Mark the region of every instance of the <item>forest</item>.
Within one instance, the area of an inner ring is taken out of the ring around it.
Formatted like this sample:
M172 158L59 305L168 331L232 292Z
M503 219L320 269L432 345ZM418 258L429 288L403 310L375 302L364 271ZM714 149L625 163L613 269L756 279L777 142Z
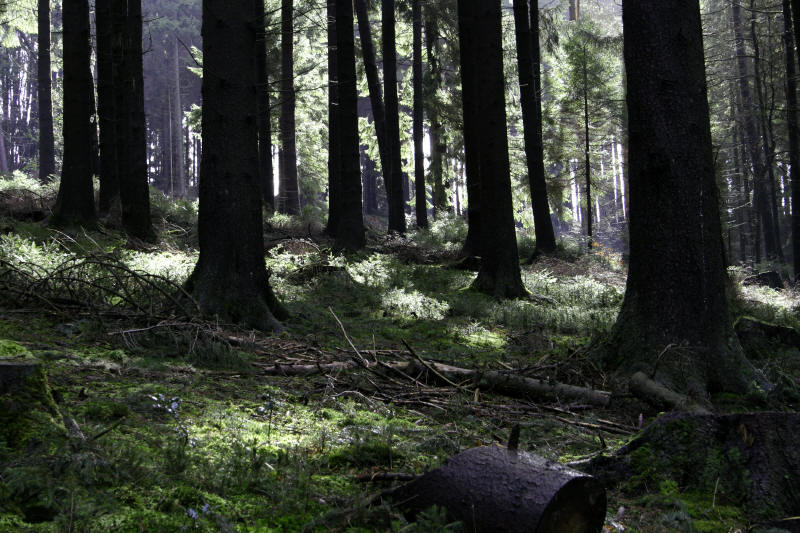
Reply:
M255 532L372 531L794 533L800 526L800 348L800 154L797 83L800 70L800 0L1 0L0 5L0 532L191 531Z

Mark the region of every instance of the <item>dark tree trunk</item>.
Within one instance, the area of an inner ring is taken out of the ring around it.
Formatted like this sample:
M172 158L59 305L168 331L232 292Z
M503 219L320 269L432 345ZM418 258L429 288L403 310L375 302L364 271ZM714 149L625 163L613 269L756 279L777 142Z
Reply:
M258 167L257 125L255 116L257 93L256 67L253 58L256 36L252 22L252 0L206 0L203 4L202 36L204 44L203 108L202 114L203 150L201 162L200 206L198 222L200 257L187 286L205 314L218 316L221 320L242 323L262 330L281 330L277 319L285 318L285 311L277 301L271 289L264 261L261 190Z
M57 199L51 221L56 226L77 225L95 225L96 219L92 179L92 151L91 142L93 126L91 122L92 106L90 95L92 91L92 80L90 68L89 0L74 0L63 4L64 89L63 120L64 156L61 180Z
M414 153L414 164L417 228L424 228L428 227L427 214L427 202L424 169L423 136L423 111L422 56L422 17L420 0L412 0L413 38L413 76L414 92L413 125Z
M338 101L336 123L336 146L339 152L336 158L339 164L338 174L341 181L340 211L336 236L336 246L349 250L358 250L365 245L365 235L363 221L361 177L358 128L358 101L355 56L355 49L352 0L336 0L335 8L337 45L336 50L337 61Z
M124 17L123 30L117 36L123 35L121 77L122 105L116 108L120 111L120 129L118 129L118 149L120 185L120 197L122 209L122 225L129 236L149 242L156 240L150 217L150 205L147 166L146 127L145 122L142 54L142 23L141 0L115 0L112 5L118 2L122 5L122 11L117 14Z
M771 235L765 237L765 244L773 247L773 253L768 255L773 256L783 263L784 257L781 242L776 190L776 180L773 163L775 158L775 145L772 124L772 110L768 110L767 99L761 76L761 66L760 49L756 27L756 14L754 0L750 1L750 11L751 37L753 45L754 78L756 95L761 126L761 138L767 173L765 186L768 194L768 200L766 206L767 212L771 222L764 226L765 231L770 231Z
M518 58L521 108L524 128L524 138L536 240L535 256L542 252L547 253L555 251L555 239L549 207L545 177L542 132L540 57L538 4L532 5L529 16L527 0L514 0L514 15L516 31Z
M590 127L589 114L588 93L589 89L588 84L588 71L586 46L584 43L584 50L582 55L583 63L582 67L583 71L583 93L584 115L584 151L586 211L587 231L587 244L589 249L592 249L593 239L593 224L591 178L590 143Z
M656 2L625 1L623 9L625 67L627 74L627 102L629 131L630 253L629 273L623 305L611 335L610 350L613 365L626 372L647 367L650 375L670 388L687 393L695 401L704 402L707 390L743 391L756 374L744 357L731 323L726 296L726 274L719 208L719 196L714 173L700 16L699 1L663 0ZM668 349L681 344L681 350Z
M782 5L784 21L784 42L786 65L786 89L788 140L789 141L790 181L792 185L792 200L796 198L800 199L800 193L796 197L794 192L800 188L800 132L798 131L797 108L796 66L794 49L795 43L792 27L792 17L790 0L783 0ZM795 279L800 275L800 213L799 204L792 201L792 244Z
M475 53L476 39L471 30L471 7L468 2L458 2L458 28L460 63L462 83L463 132L465 151L465 170L466 174L468 231L461 253L465 256L483 256L481 233L482 217L481 174L479 151L480 145L477 109L477 102L480 96L476 91L475 82L476 77L474 57Z
M177 35L172 40L171 54L170 111L171 124L172 170L174 189L174 194L183 199L186 194L186 181L184 163L183 128L183 116L180 77L180 60Z
M384 176L384 182L388 184L388 178L390 165L386 137L386 115L375 56L374 46L368 13L367 0L354 0L365 72L367 78L369 95L378 144L380 158L381 170ZM373 211L377 212L377 205Z
M742 102L743 113L742 113L745 142L748 148L751 164L753 169L754 189L754 204L759 215L766 252L769 258L775 258L777 254L777 244L774 239L775 235L772 226L772 217L770 212L768 180L766 164L764 160L765 156L759 141L760 137L755 115L756 110L754 98L750 88L749 77L742 27L740 2L732 2L732 16L737 60L737 64Z
M577 21L580 16L580 0L569 0L569 8L568 19L571 21Z
M279 211L291 215L299 213L299 197L297 171L295 127L295 103L293 40L294 33L293 22L293 0L281 0L281 110L280 121L281 147L283 155L280 171Z
M478 6L464 0L458 2L459 16L459 25L464 24L465 28L458 30L475 36L467 61L472 63L472 77L462 74L463 86L473 85L472 97L478 97L476 101L469 103L465 95L464 107L473 106L476 119L474 123L476 145L466 147L478 150L480 185L482 207L481 232L481 267L472 286L477 290L502 298L512 298L524 296L528 293L522 283L516 241L511 190L503 75L501 11L500 1L483 2Z
M338 119L339 93L338 70L338 47L336 9L336 0L328 0L327 5L328 31L328 63L329 85L328 103L329 119L329 140L328 148L329 152L328 169L329 212L326 232L331 236L336 236L340 223L342 206L341 175L341 155Z
M399 131L399 108L397 88L397 65L395 31L395 0L382 0L382 31L386 121L386 140L389 163L388 169L384 169L384 178L387 184L387 198L389 209L389 231L404 234L406 230L403 187L403 175L400 148Z
M51 82L51 60L50 55L51 51L50 32L50 0L38 0L38 73L37 77L38 89L39 150L39 178L43 181L49 181L51 175L55 174L55 153L53 123Z
M438 94L442 84L442 75L439 61L438 38L439 31L436 16L429 12L425 19L425 28L426 46L428 57L428 80L426 84L428 89L428 111L430 126L429 134L431 147L429 172L431 177L433 206L434 217L438 217L448 210L447 193L444 185L443 174L443 153L445 148L442 142L443 128L439 112L440 103Z
M97 85L100 161L99 214L104 217L111 215L118 223L121 210L119 192L119 175L117 157L117 126L119 117L116 111L115 98L115 64L113 54L113 43L111 2L106 1L96 2L95 14L97 41L97 66L98 74Z
M264 0L253 0L255 22L256 28L256 43L255 56L258 93L257 98L257 108L259 163L259 174L264 207L270 212L274 211L274 178L272 156L271 112L269 97L269 81L267 59L267 42L266 37Z

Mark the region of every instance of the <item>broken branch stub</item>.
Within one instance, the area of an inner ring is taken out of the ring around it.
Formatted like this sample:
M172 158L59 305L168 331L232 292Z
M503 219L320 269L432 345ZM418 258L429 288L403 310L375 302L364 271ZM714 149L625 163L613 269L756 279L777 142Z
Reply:
M411 519L421 511L433 505L445 507L451 517L464 523L466 531L488 532L593 533L601 531L606 511L606 496L604 486L594 478L527 452L493 446L472 448L451 458L446 464L393 491L391 497Z

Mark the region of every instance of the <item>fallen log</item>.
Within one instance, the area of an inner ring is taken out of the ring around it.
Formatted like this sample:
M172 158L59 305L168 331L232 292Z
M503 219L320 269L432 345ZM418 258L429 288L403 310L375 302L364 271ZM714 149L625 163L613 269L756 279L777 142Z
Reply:
M629 389L631 393L650 404L665 408L694 411L700 413L709 413L706 409L692 401L689 397L677 393L657 382L649 378L643 372L637 372L629 379Z
M489 532L588 533L600 532L605 519L606 505L605 489L596 479L529 453L497 446L473 448L454 456L443 466L391 491L390 498L412 519L420 512L434 505L444 507L452 518L463 522L465 531Z
M547 381L516 375L506 372L463 368L436 362L400 361L379 364L369 363L368 368L386 368L398 370L409 376L425 376L428 381L443 381L451 386L454 382L460 387L476 388L512 397L528 397L567 401L578 400L595 405L605 407L610 403L611 393L584 387ZM289 376L305 376L340 370L362 368L364 364L353 361L301 365L297 364L273 364L253 363L266 375Z

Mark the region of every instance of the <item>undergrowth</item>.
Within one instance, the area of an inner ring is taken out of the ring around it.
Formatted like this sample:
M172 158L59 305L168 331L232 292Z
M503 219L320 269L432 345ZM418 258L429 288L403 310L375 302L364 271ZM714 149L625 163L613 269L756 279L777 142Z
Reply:
M562 241L558 254L521 269L530 298L502 302L468 289L475 273L447 268L467 230L462 219L445 217L406 240L377 239L363 252L342 256L320 235L321 225L309 218L266 216L266 260L275 292L291 312L285 335L271 339L177 313L173 304L188 305L179 293L196 260L195 203L169 201L154 194L154 217L161 227L161 246L147 250L129 250L123 237L110 230L97 234L64 235L40 225L4 219L0 224L12 229L0 236L0 286L0 340L13 341L45 363L60 413L81 429L83 440L72 433L19 454L0 441L0 531L298 531L311 523L315 531L458 531L439 510L431 509L411 523L391 506L357 504L384 487L363 480L384 472L424 473L466 447L504 442L512 425L522 423L520 447L558 461L579 460L623 445L640 425L643 411L639 404L610 412L567 404L547 408L528 401L513 403L488 391L467 395L455 390L444 396L411 401L398 394L393 401L377 400L378 394L392 395L367 374L332 372L296 378L262 375L258 370L280 358L291 361L307 353L352 353L348 340L368 358L412 359L405 341L419 358L449 362L463 367L512 368L528 375L580 385L605 385L605 377L586 351L587 344L608 332L616 317L624 292L624 268L619 257L606 249L583 255L578 242ZM720 531L743 524L735 508L711 513L707 495L685 495L671 487L649 487L647 496L611 493L608 526L637 531ZM797 328L795 292L745 287L734 312ZM602 432L577 424L598 424L607 418L631 430L625 434ZM534 241L522 235L522 251L533 250Z

